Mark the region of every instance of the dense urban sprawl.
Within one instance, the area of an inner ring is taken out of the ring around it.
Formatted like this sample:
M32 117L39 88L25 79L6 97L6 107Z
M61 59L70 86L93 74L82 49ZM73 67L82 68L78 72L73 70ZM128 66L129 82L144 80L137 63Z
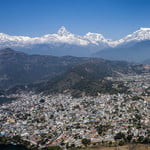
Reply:
M19 136L22 140L27 141L31 144L36 145L39 147L43 147L53 145L58 145L62 147L71 146L79 147L84 144L83 139L89 139L91 143L104 142L114 143L117 138L117 135L122 134L129 138L128 139L137 141L140 138L149 138L150 134L150 87L150 79L148 74L141 76L123 76L122 78L112 79L110 80L119 80L123 81L125 86L129 87L129 92L121 94L120 93L112 95L108 94L99 94L99 96L94 97L86 96L78 98L74 98L69 94L47 95L30 93L22 94L11 95L11 97L19 97L14 102L2 104L0 107L0 136L11 137ZM123 136L118 138L122 140L125 138Z

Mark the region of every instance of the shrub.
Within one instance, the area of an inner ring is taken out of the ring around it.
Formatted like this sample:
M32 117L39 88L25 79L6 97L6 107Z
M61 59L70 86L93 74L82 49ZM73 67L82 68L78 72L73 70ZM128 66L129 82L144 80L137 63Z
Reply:
M120 145L118 146L122 146L126 143L122 140L121 141L120 140L118 144Z

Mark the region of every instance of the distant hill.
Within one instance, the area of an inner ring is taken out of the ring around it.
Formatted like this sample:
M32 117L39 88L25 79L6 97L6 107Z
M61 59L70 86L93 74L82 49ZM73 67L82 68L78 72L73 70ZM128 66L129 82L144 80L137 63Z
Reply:
M83 94L88 95L96 96L99 93L110 93L112 94L120 92L120 93L128 91L127 90L127 88L123 86L122 82L113 82L107 79L106 77L112 77L116 76L116 77L124 74L128 74L132 73L133 74L142 73L144 70L142 65L136 65L125 62L119 61L109 61L101 59L95 58L89 58L89 59L81 63L74 66L69 69L64 73L58 76L47 82L43 82L36 84L32 84L28 85L28 88L23 87L25 86L20 87L20 86L9 90L9 92L21 91L22 90L27 90L29 89L36 92L44 92L45 94L56 93L60 93L71 92L73 96L77 97L83 95Z
M137 65L130 63L122 61L112 61L106 60L99 58L85 58L73 57L69 56L59 57L39 55L30 55L7 48L0 51L0 95L7 91L6 93L17 93L21 91L31 91L47 93L58 93L71 92L75 96L81 96L82 94L91 95L96 95L99 93L110 93L125 92L126 89L121 82L113 82L107 79L107 77L111 77L118 76L125 74L131 74L143 73L144 69L143 65Z
M150 64L150 59L147 59L142 62L144 64Z
M29 55L22 52L11 50L13 49L8 48L6 49L0 50L0 89L5 88L11 87L20 84L26 84L48 80L64 72L69 68L74 65L79 63L85 60L87 58L80 58L68 56L60 57L49 56L39 55Z
M101 50L98 52L92 55L95 57L98 57L106 59L115 60L123 60L133 62L142 62L147 59L150 59L150 40L145 40L147 41L142 41L137 43L131 44L132 43L128 43L128 45L121 46L112 48L108 48Z

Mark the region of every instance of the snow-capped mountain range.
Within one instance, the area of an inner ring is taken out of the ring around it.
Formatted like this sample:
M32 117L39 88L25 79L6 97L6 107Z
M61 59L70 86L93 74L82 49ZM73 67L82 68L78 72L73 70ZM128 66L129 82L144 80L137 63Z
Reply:
M112 48L116 47L133 42L137 42L146 40L150 40L150 28L141 28L133 33L128 35L121 39L116 41L114 41L110 39L106 39L102 34L89 32L83 36L70 33L63 25L58 31L56 34L48 34L41 37L33 37L33 38L25 36L12 36L2 33L0 33L0 49L8 47L13 48L31 53L36 53L36 49L38 53L43 54L41 50L45 51L44 55L45 54L59 55L59 51L61 53L60 55L77 55L77 51L76 54L72 54L72 52L77 50L79 54L80 57L86 53L85 57L86 56L90 56L91 54L96 52L104 48L108 48L112 47ZM82 48L84 52L80 55L80 51L82 51Z
M77 35L70 33L63 25L58 31L56 34L48 34L41 37L35 37L33 38L25 36L12 36L2 33L0 33L0 44L5 47L8 46L23 46L35 44L52 44L61 43L72 44L77 45L86 46L90 44L97 45L97 46L101 44L107 45L111 47L112 46L117 46L120 44L121 44L134 41L149 40L150 38L150 28L141 28L138 30L134 32L119 40L115 41L111 40L112 39L107 39L101 34L88 32L87 34L83 36Z
M130 42L134 42L132 41L137 42L146 40L150 40L150 28L140 28L140 29L136 31L131 34L128 35L121 39L116 41L112 41L109 43L111 47L112 46L117 46L121 44L129 43Z

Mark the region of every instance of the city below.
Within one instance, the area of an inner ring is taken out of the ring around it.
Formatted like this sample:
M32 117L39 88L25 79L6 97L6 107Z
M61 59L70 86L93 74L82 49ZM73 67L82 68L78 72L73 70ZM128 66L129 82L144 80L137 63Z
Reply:
M6 98L13 98L17 99L7 103L0 104L0 133L1 143L5 144L9 143L14 144L23 145L30 149L68 149L89 147L92 145L106 146L115 147L124 145L132 142L133 147L131 149L133 150L135 143L148 144L150 143L150 77L149 72L141 75L123 75L119 78L113 77L109 77L108 80L117 81L123 81L124 86L128 87L128 91L126 93L108 94L110 93L103 94L99 93L98 96L87 96L83 94L81 98L74 98L69 92L58 94L52 94L46 95L42 93L38 94L32 92L16 94L11 94Z

